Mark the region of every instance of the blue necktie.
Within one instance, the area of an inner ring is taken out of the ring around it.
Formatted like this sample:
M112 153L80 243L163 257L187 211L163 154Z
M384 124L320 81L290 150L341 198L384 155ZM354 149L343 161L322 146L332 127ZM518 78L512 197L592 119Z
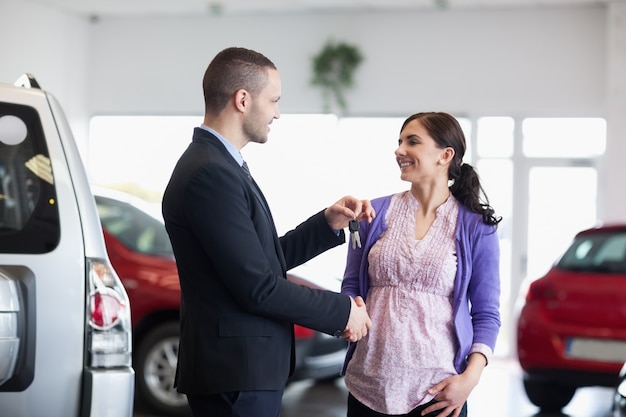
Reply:
M249 178L251 178L251 176L250 171L246 162L244 161L242 165L242 168L246 173Z

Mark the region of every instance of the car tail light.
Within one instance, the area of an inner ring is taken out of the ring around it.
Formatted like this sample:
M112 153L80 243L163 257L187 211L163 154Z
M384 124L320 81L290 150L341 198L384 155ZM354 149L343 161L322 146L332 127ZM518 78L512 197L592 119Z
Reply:
M543 300L553 300L557 299L558 295L557 291L549 284L544 283L543 281L539 280L531 283L528 289L526 296L526 302L538 301Z
M115 292L96 290L91 296L90 304L91 312L91 323L94 328L101 330L105 330L110 328L116 324L119 320L119 315L124 306Z
M309 339L314 337L315 333L315 331L311 329L297 325L294 325L294 331L295 339Z
M87 327L87 333L88 365L94 367L108 367L131 366L131 335L130 312L128 298L120 280L110 265L102 260L87 259L87 276L89 289Z

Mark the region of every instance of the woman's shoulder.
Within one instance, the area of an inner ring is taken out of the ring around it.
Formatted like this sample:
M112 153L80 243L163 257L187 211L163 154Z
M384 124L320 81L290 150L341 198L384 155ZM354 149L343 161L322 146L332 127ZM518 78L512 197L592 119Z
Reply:
M483 220L482 214L474 212L463 204L459 204L459 225L467 230L472 230L483 233L493 233L496 229L495 225L486 224Z
M402 191L404 192L399 192L378 197L371 200L371 203L374 208L380 208L388 206L392 198L399 196L407 192L408 191Z

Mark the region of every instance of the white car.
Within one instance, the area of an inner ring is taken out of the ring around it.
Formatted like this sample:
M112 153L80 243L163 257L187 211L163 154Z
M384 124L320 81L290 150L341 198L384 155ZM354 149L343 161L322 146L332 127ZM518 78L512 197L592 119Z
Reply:
M0 84L0 415L10 417L95 417L102 416L131 417L133 412L134 372L131 363L131 327L129 302L126 292L109 261L94 200L81 159L65 117L57 100L39 86L32 76L24 75L16 84Z

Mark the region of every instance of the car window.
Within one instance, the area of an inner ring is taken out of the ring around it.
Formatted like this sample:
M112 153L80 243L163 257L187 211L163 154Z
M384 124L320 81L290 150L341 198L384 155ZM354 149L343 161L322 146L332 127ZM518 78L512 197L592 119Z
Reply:
M558 264L561 269L586 271L595 272L626 273L626 232L618 232L614 233L602 233L578 236L572 245L566 252Z
M59 217L52 168L40 119L35 109L31 107L0 102L0 253L45 253L53 250L58 244L60 236Z
M162 222L143 211L128 203L100 196L96 196L96 202L100 219L104 229L110 234L119 240L125 246L133 251L150 255L173 257L173 250L168 235Z

